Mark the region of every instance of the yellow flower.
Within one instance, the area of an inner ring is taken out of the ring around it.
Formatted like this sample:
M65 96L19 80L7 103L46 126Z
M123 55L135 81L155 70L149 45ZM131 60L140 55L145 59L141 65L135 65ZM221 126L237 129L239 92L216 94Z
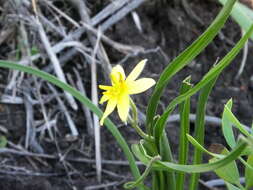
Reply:
M120 119L124 122L126 122L129 111L130 103L130 97L129 95L141 93L152 87L155 83L154 79L148 78L143 78L136 80L144 68L145 65L147 60L141 60L137 65L132 71L126 79L125 73L123 69L120 65L113 67L110 75L112 86L99 85L100 89L104 90L102 98L101 98L99 103L102 104L107 101L108 101L105 111L100 121L100 125L103 125L105 118L109 116L108 115L112 113L115 108L117 107L118 112Z

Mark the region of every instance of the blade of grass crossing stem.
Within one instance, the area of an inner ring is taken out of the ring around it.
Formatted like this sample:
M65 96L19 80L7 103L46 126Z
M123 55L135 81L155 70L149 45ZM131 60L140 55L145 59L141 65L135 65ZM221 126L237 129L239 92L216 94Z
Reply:
M177 97L169 104L164 112L161 116L156 123L155 128L155 141L159 141L159 139L161 139L165 125L169 116L176 106L188 98L193 95L218 76L231 62L236 56L243 47L245 43L253 32L253 24L248 31L245 34L231 51L216 65L205 75L199 83L198 83L186 93L181 95Z
M0 60L0 67L17 70L34 75L43 79L53 84L74 96L77 99L86 106L100 118L101 117L102 117L103 112L96 106L86 97L81 93L69 85L61 81L54 76L40 70L25 66L14 63L13 62ZM131 171L135 179L137 179L141 176L138 168L136 165L134 157L127 144L125 140L118 130L116 126L107 118L104 123L105 125L114 137L122 149L129 163ZM142 187L138 188L143 190L143 188Z
M193 165L183 165L170 162L156 161L152 166L154 171L173 171L189 173L200 173L215 170L224 166L238 158L248 145L249 141L249 137L247 138L241 137L237 145L228 155L221 159L217 161L210 163L201 164ZM141 149L142 149L140 144L136 144L132 146L132 149L136 157L141 161L147 165L152 158L146 155L145 154Z
M179 164L183 164L183 165L187 164L188 154L188 143L187 136L186 136L189 132L190 122L189 118L190 112L190 97L183 102L181 103L179 107L180 115L180 130L179 149ZM180 91L180 94L184 94L185 93L190 89L192 85L190 83L191 78L190 76L186 78L182 83ZM177 176L177 180L176 189L179 190L183 190L184 188L185 173L178 173Z
M205 86L203 88L200 92L200 94L198 100L197 110L195 126L195 139L199 144L203 146L204 145L205 125L205 121L206 105L211 91L216 81L218 76L216 78L211 81ZM190 182L190 190L197 190L199 177L199 174L195 173L197 174L192 174ZM195 148L194 153L193 164L199 164L202 162L202 158L203 152L198 149Z
M161 138L161 143L159 143L160 148L159 149L160 154L162 159L162 161L173 162L173 158L169 142L167 136L166 132L164 131L162 139ZM175 172L171 171L172 172L162 172L162 174L164 177L164 182L166 189L176 190L176 183Z
M212 23L202 35L190 46L177 57L165 68L160 77L157 83L154 91L149 101L148 107L147 110L147 119L146 124L148 133L150 134L153 130L151 124L154 117L156 113L157 106L161 96L164 89L167 85L170 79L179 71L185 66L189 63L208 45L213 39L217 34L224 24L228 17L236 0L229 0L224 6L223 8L215 19Z

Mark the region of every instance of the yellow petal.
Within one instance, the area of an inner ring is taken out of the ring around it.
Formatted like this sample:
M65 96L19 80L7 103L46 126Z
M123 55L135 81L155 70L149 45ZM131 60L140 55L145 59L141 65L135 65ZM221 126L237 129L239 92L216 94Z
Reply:
M131 72L127 78L126 81L132 81L136 80L139 75L140 75L144 68L147 61L147 59L143 59L145 60L140 61Z
M108 100L109 100L110 97L107 95L103 95L100 100L99 103L102 104Z
M124 70L121 65L115 65L117 66L113 67L110 75L112 83L113 84L115 84L123 80L125 80L125 74Z
M106 117L112 113L116 106L117 102L117 100L115 99L111 99L109 100L104 113L100 121L100 125L102 126Z
M129 106L130 108L129 103L130 105L129 99L129 95L127 94L123 94L125 95L120 96L118 100L117 107L119 116L122 121L125 122L127 121L127 119L129 111Z
M109 90L113 87L112 86L100 85L99 84L99 88L103 90Z
M156 81L151 78L142 78L140 79L139 79L135 81L130 82L126 85L128 85L128 93L131 94L136 94L141 93L152 87L155 83L155 82Z

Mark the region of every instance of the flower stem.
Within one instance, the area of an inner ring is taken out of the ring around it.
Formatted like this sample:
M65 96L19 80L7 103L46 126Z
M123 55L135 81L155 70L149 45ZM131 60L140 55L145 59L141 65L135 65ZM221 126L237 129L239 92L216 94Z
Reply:
M154 138L151 136L150 136L143 131L138 125L138 115L137 108L135 104L131 98L130 99L130 104L132 111L132 118L130 117L127 118L129 119L132 126L140 136L144 139L148 141L154 142Z

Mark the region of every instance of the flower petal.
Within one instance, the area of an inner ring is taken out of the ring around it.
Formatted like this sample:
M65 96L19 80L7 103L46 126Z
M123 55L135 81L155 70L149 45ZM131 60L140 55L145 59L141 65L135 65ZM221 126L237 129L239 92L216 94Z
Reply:
M100 125L102 126L106 117L112 113L116 106L117 102L117 100L115 99L110 99L108 102L108 103L102 117L100 121Z
M99 88L103 90L109 90L113 87L112 86L100 85L99 84Z
M105 94L105 95L102 96L99 102L101 104L102 104L111 98L109 96Z
M115 84L121 81L122 79L122 81L125 80L125 74L124 70L121 65L115 65L117 66L113 67L110 75L112 84Z
M136 94L141 93L145 91L150 88L156 83L154 79L150 78L141 78L141 79L134 81L130 82L126 85L128 85L128 93L131 94Z
M127 119L129 111L130 103L129 99L129 95L127 94L125 94L119 97L117 107L119 116L122 121L125 122L127 121Z
M140 75L144 68L147 61L147 59L143 59L145 60L140 61L131 72L128 76L126 80L127 81L132 81L136 80L139 75Z

